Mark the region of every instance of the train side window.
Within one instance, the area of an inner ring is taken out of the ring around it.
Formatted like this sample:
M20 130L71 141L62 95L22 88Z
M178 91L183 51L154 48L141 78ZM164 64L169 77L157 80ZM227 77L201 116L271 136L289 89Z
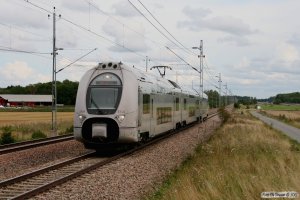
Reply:
M179 98L176 98L176 111L179 111Z
M187 108L187 101L188 100L184 99L184 110L188 109Z
M150 112L150 95L148 94L143 94L143 114L149 114Z

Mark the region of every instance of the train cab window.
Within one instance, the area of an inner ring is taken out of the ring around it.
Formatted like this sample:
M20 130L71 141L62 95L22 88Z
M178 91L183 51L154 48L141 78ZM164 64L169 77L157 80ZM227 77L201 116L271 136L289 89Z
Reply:
M176 111L179 111L179 98L176 98Z
M143 94L143 114L149 114L150 112L150 95L148 94Z
M188 109L187 108L187 101L188 100L184 99L184 110Z
M120 79L117 75L110 73L103 73L98 76L92 80L88 88L86 98L86 102L88 113L93 114L113 114L117 110L120 100L122 92L122 83Z

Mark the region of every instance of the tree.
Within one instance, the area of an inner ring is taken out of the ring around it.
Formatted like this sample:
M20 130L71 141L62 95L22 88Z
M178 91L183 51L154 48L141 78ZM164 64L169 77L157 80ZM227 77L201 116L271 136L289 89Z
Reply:
M213 90L208 90L204 92L208 97L208 101L210 108L214 108L218 107L219 101L219 93L217 91Z

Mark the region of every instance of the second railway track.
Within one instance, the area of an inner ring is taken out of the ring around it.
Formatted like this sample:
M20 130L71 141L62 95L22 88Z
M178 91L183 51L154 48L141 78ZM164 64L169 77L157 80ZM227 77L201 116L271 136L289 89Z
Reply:
M21 142L10 144L4 145L0 145L0 155L17 151L28 149L40 146L47 145L60 142L71 140L75 139L74 138L72 134L67 134L69 135L65 135L53 137L42 139L33 140L29 141Z

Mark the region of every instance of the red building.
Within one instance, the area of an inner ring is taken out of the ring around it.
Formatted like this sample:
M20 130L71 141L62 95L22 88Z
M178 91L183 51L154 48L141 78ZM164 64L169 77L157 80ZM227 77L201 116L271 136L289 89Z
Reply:
M52 95L25 95L7 94L0 94L0 105L10 107L21 107L26 106L33 107L39 105L51 105L52 101Z

